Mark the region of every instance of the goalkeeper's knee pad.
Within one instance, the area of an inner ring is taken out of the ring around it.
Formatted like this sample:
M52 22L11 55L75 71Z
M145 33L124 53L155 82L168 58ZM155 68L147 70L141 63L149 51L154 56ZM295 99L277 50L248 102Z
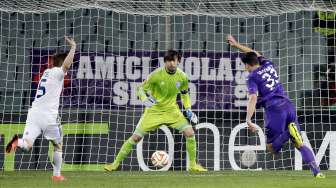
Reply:
M294 144L296 148L300 148L303 144L303 140L301 135L298 129L297 128L296 124L292 122L292 124L291 122L288 126L289 132L293 142L294 142Z

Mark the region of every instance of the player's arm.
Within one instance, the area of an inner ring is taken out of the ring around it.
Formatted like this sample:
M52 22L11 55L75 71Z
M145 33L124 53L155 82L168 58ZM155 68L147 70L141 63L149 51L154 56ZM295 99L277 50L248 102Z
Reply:
M70 38L66 36L65 35L65 39L67 42L71 47L70 51L69 52L62 65L62 68L65 73L68 71L73 63L73 60L76 49L76 41L75 43L74 39Z
M191 107L190 97L189 90L188 82L188 78L186 77L183 82L180 89L180 94L181 98L185 111L185 115L187 119L191 121L191 122L195 124L198 123L198 119L195 113L192 112Z
M246 121L250 129L254 132L256 131L256 130L252 122L252 117L255 111L256 107L257 99L257 95L255 94L251 94L250 93L249 98L247 106L247 112Z
M180 93L180 94L184 108L185 109L191 109L190 95L189 92L188 79L185 79L181 86Z
M258 57L262 55L258 52L248 47L249 46L242 45L236 41L234 37L232 35L228 35L227 38L228 42L231 46L236 48L245 53L250 52L254 52L256 53Z
M139 87L137 89L137 95L146 107L150 107L156 104L156 100L151 96L148 96L147 94L150 90L154 82L154 77L152 72L147 78L147 79L143 81Z
M252 117L255 111L257 102L257 97L258 89L257 85L253 79L253 78L248 77L247 80L247 84L249 96L248 105L247 103L247 108L246 123L247 123L249 128L252 132L256 132L257 130L253 123L252 122Z

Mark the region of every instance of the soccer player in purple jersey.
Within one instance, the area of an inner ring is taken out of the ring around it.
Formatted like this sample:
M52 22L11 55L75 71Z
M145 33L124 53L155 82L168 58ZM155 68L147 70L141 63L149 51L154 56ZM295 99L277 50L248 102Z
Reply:
M278 76L274 65L271 61L266 59L259 53L248 47L238 43L233 36L229 35L227 38L229 44L245 53L245 56L241 59L245 65L245 69L250 73L247 77L247 84L249 96L246 121L250 130L255 133L257 130L251 120L252 117L256 108L263 107L265 112L265 128L267 143L267 150L272 153L276 153L280 151L281 148L290 138L294 145L301 153L303 160L309 165L313 175L317 178L325 178L325 176L321 173L316 161L313 153L303 142L300 132L300 128L297 120L295 108L285 93Z

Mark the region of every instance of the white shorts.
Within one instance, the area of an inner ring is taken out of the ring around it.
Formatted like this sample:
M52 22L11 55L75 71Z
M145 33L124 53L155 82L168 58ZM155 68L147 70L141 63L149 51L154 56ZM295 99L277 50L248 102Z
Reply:
M41 134L47 139L53 142L55 143L53 144L58 144L62 143L62 131L59 119L57 114L47 114L42 112L34 111L30 109L27 116L26 124L23 135L23 139L27 140L32 146L37 137Z

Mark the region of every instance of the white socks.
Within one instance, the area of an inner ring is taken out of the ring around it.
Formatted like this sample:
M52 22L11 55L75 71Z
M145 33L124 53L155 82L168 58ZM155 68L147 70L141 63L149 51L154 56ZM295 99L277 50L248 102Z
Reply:
M56 176L60 176L61 174L62 157L62 152L60 151L54 151L53 160L53 175Z

